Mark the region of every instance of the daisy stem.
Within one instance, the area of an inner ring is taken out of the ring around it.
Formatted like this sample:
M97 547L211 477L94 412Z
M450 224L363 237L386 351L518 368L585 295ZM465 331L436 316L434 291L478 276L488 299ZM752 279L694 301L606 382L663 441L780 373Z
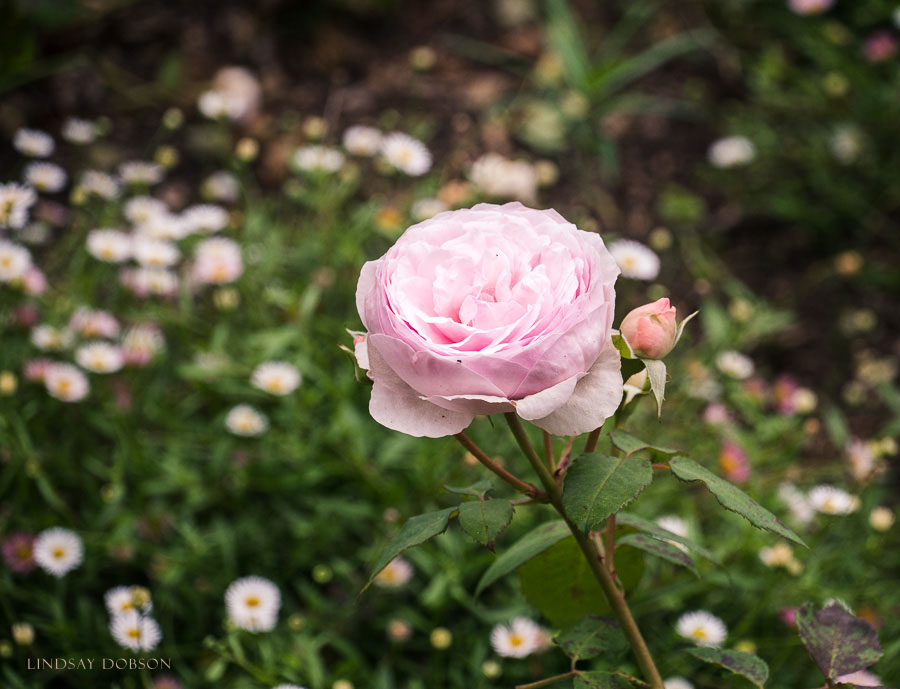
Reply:
M598 548L594 541L583 533L566 515L562 505L562 491L532 446L518 416L514 413L506 413L505 418L518 444L540 478L549 497L550 502L567 524L602 589L630 644L638 665L652 689L664 689L662 678L658 670L622 592L618 589L612 576L604 564Z
M537 500L547 501L547 495L533 484L520 479L494 461L462 431L454 436L479 462L516 490Z
M563 680L573 677L579 673L575 670L550 677L530 683L520 685L516 685L515 689L538 689Z

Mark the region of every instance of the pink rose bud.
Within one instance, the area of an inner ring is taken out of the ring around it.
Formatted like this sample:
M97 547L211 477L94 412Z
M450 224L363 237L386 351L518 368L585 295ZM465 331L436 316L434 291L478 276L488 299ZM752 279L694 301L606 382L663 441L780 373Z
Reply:
M638 357L646 359L660 359L667 355L674 346L677 332L676 315L676 308L671 306L668 298L662 298L654 302L634 309L627 314L620 325L620 331Z

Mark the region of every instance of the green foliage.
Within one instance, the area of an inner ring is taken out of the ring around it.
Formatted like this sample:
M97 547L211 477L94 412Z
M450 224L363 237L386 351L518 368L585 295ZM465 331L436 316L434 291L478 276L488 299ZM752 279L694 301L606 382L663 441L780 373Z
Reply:
M557 638L554 642L575 662L608 654L614 655L622 653L628 649L628 643L621 629L614 620L591 615L585 617Z
M769 669L766 663L756 655L746 652L728 649L698 647L688 649L688 653L705 662L717 665L726 669L747 679L761 689L769 678Z
M650 460L625 456L613 457L597 453L591 453L580 456L573 462L566 475L563 494L563 508L570 519L586 533L631 502L652 482L653 476Z
M626 689L632 685L623 678L612 673L600 671L583 671L576 673L574 680L574 685L575 689Z
M479 500L462 503L459 507L459 523L463 530L479 543L493 549L493 544L496 539L507 527L513 518L514 508L508 500L497 499Z
M476 596L493 583L507 574L513 571L532 558L541 553L570 534L569 530L564 521L560 520L540 525L502 552L484 573L479 581L475 592Z
M617 551L620 546L630 546L673 563L687 568L699 577L699 573L693 560L689 555L671 544L653 537L642 534L627 534L616 542Z
M797 630L804 645L829 683L833 682L840 676L866 669L880 659L884 655L876 633L868 622L853 615L840 605L834 604L817 611L811 603L806 603L800 608L796 618Z

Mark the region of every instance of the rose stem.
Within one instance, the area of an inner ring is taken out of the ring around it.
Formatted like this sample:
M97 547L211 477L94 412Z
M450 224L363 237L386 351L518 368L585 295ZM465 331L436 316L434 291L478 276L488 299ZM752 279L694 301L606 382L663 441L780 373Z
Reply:
M647 646L633 617L623 594L617 587L612 577L604 565L596 544L589 538L566 516L562 506L562 492L532 446L518 417L514 412L504 414L507 422L518 444L540 478L546 490L552 505L563 518L578 544L601 587L631 646L640 669L649 682L652 689L664 689L663 682Z
M605 550L607 558L607 564L611 575L614 579L616 572L614 563L615 541L615 537L616 515L614 514L608 518L606 526L604 530L605 542Z
M544 455L545 461L551 474L555 472L556 468L556 462L554 453L553 440L552 435L545 431L542 431L543 439Z
M574 676L579 673L573 669L572 671L547 678L531 683L519 685L516 685L515 689L538 689Z
M602 426L590 432L586 441L584 452L587 453L593 452L596 449L600 435L602 430Z
M547 495L533 484L520 479L494 461L463 432L453 435L478 461L504 481L518 491L535 499L543 501L547 500Z

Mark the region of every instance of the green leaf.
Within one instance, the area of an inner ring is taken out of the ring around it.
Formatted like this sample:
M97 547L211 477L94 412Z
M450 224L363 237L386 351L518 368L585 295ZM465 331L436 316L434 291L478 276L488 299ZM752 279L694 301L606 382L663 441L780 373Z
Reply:
M689 653L702 661L720 666L747 679L761 689L769 677L769 668L763 660L754 654L733 650L714 648L698 647L688 649Z
M634 547L678 565L688 568L699 578L699 573L692 558L675 546L647 535L634 533L626 535L616 542L616 550L620 546L630 546Z
M459 507L452 507L441 510L427 513L410 518L385 548L382 552L363 590L364 591L369 587L377 574L394 559L409 548L420 545L429 539L444 532L448 525L451 515L457 511Z
M496 538L511 522L514 511L512 504L507 500L497 499L479 500L462 503L459 507L459 523L465 532L482 545L491 547Z
M641 450L648 449L666 455L676 455L679 451L677 449L653 445L641 440L622 430L617 429L610 432L609 436L613 445L624 452L628 456Z
M522 566L519 571L521 587L526 599L533 605L555 626L562 629L572 626L587 614L606 615L611 614L605 595L573 537L569 537L554 545ZM617 576L626 592L634 589L643 573L643 555L639 550L629 549L616 558Z
M834 604L816 612L812 603L806 603L799 609L796 619L797 629L801 639L815 662L828 680L833 681L839 676L865 669L879 660L883 654L876 632L867 621L852 615L840 605Z
M620 627L612 620L592 615L588 615L580 620L576 625L556 639L556 644L574 661L592 658L604 653L617 653L624 652L628 647L628 643Z
M625 689L631 685L621 677L609 672L599 671L579 671L574 678L574 689Z
M682 481L702 481L722 506L741 515L756 527L773 532L805 547L804 541L770 512L764 508L737 487L717 476L687 457L679 456L670 460L669 465L674 475Z
M672 541L684 545L697 554L720 566L721 562L712 552L689 539L681 536L661 527L654 522L634 514L626 512L620 512L617 516L617 525L630 526L665 541Z
M492 479L489 478L478 481L470 486L462 487L457 487L445 485L443 489L455 494L476 497L480 499L484 498L486 494L495 488L495 484Z
M558 520L541 525L534 529L519 540L508 549L499 555L482 576L476 587L475 595L478 596L485 588L566 537L571 533L564 521Z
M653 474L650 461L646 459L608 456L600 453L592 453L578 456L566 473L562 502L564 510L571 520L586 533L636 498L645 487L651 483Z
M661 410L664 397L666 381L666 368L665 363L661 360L642 359L647 371L653 393L656 398L658 407L658 416L661 416Z

